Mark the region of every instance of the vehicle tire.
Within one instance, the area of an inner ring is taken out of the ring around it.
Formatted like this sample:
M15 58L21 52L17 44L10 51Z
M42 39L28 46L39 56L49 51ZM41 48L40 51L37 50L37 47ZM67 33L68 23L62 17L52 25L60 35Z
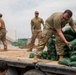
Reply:
M16 70L13 68L9 68L6 74L7 75L18 75Z
M23 75L44 75L46 74L41 71L33 69L34 70L30 70L24 73Z

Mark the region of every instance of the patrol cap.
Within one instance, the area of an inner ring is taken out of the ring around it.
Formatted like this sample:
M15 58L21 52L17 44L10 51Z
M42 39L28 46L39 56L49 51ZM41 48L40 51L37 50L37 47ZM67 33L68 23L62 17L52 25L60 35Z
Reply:
M2 14L0 12L0 17L2 17Z
M34 12L37 14L39 14L39 12L37 11Z

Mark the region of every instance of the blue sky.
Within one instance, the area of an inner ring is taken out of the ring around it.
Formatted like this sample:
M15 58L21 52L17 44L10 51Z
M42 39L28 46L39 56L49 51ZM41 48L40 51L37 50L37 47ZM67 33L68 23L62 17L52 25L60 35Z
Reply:
M73 11L73 18L76 19L76 0L1 0L0 3L0 13L4 14L3 15L3 18L5 22L7 30L8 32L8 28L11 29L16 30L16 38L27 38L31 37L31 32L30 28L31 30L30 26L31 28L30 24L30 20L34 17L34 11L36 10L40 12L40 15L39 16L44 19L44 22L52 13L57 12L62 12L67 9L69 9Z

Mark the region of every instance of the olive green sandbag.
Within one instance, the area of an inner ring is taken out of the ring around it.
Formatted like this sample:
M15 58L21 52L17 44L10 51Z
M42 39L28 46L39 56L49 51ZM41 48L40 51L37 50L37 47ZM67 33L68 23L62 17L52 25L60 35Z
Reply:
M74 47L76 44L76 39L75 39L71 41L69 46L72 47Z
M76 55L74 55L70 57L71 62L72 61L76 61Z
M48 59L48 55L47 51L43 51L39 57L41 59Z
M55 37L53 37L49 39L47 43L47 51L48 55L47 55L46 59L53 60L58 60L58 56L56 52L55 45L55 39L56 41Z
M54 38L50 38L47 43L47 50L50 50L55 48L55 39Z
M70 64L70 59L68 58L63 58L62 60L58 62L60 64L69 66Z
M70 66L72 66L76 67L76 61L74 61L70 63Z
M76 56L76 51L72 51L74 52L71 52L71 56L75 56L74 55Z
M76 44L73 48L72 46L72 50L76 51Z
M34 58L35 53L30 53L29 58Z
M68 34L64 34L64 36L66 39L66 40L70 42L71 41L75 39L75 36L70 35Z
M64 34L68 34L74 36L75 34L75 33L72 28L68 28L62 33Z
M65 43L64 48L64 56L65 58L69 58L70 56L70 51L71 51L67 45Z

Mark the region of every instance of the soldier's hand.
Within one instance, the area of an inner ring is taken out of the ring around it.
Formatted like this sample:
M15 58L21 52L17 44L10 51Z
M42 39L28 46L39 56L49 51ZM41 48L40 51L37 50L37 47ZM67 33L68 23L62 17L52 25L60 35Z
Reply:
M65 42L68 47L69 47L70 50L72 48L69 46L70 44L70 42L67 41Z

